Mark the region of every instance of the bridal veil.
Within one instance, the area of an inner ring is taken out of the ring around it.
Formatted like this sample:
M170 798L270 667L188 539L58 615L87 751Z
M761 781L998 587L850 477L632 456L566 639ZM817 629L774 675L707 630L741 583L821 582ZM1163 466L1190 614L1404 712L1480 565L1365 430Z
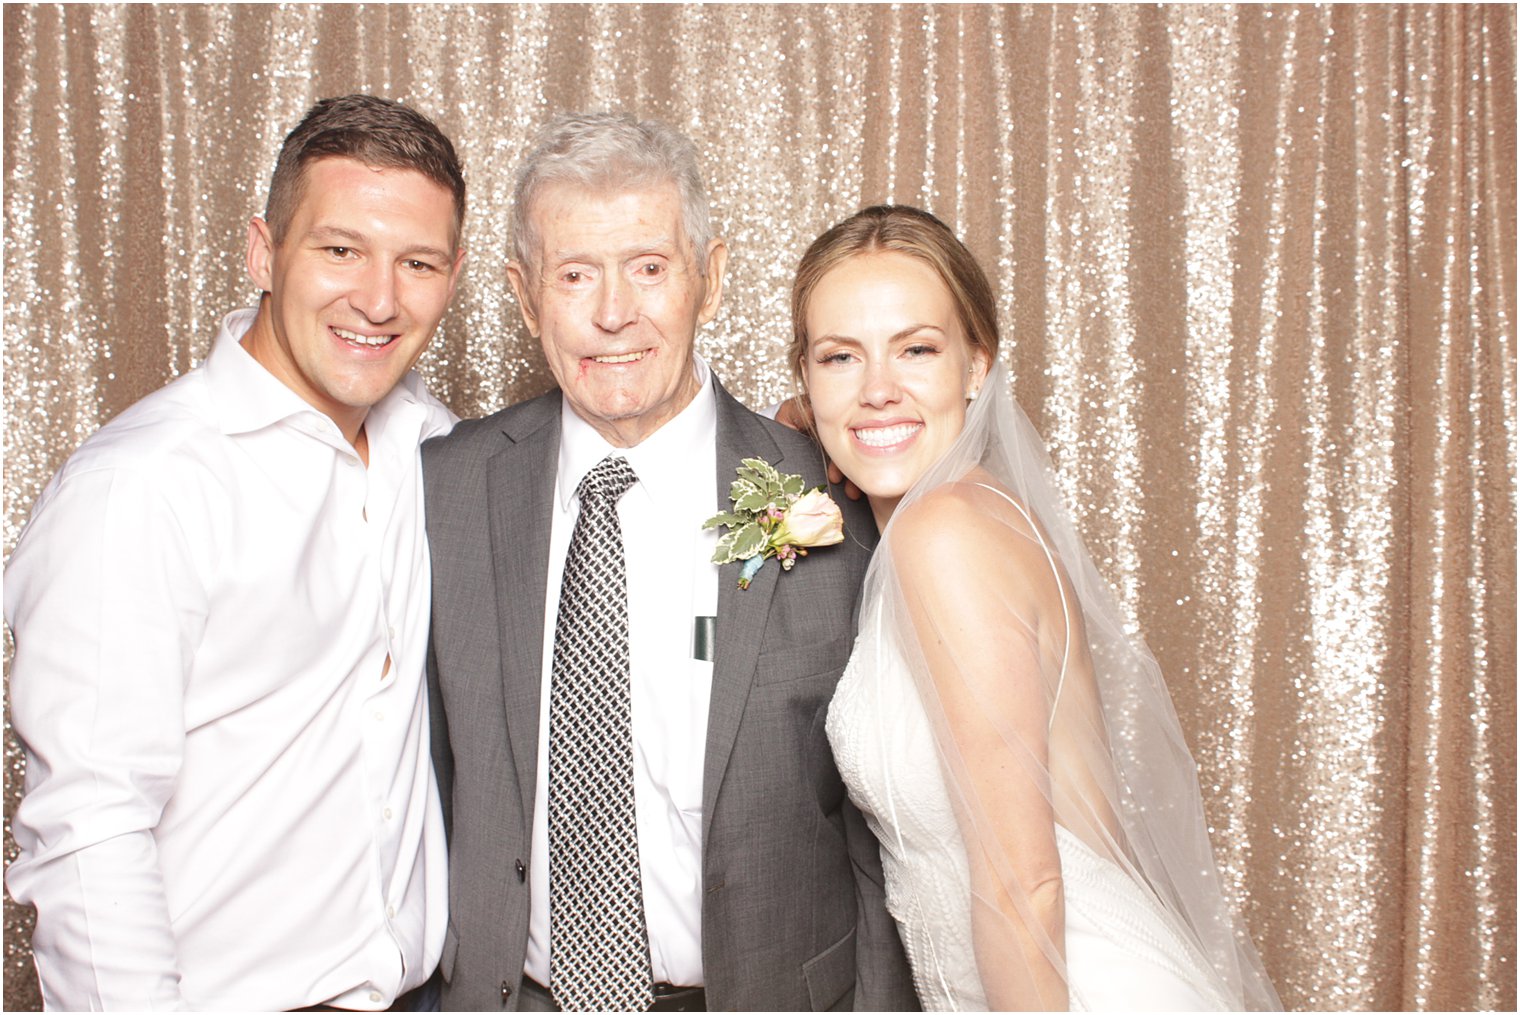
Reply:
M1210 845L1196 772L1157 663L1139 637L1127 633L1118 603L1095 568L1060 497L1043 443L1011 396L1005 369L996 365L968 410L964 429L946 455L906 494L887 525L867 576L862 607L862 639L883 642L856 646L867 658L903 660L928 716L945 786L974 872L971 905L977 967L990 1007L1041 1007L1037 981L1025 956L1041 953L1064 981L1066 940L1056 941L1037 912L1008 829L1081 841L1117 887L1111 894L1145 898L1198 960L1205 996L1238 1009L1276 1009L1280 1005L1244 927L1233 915ZM907 550L915 519L935 518L934 499L949 496L975 508L978 525L1007 526L1006 537L986 542L984 566L1006 579L984 582L969 574L938 574L924 582L924 568L959 566ZM978 638L1001 639L992 674L986 644L967 644L966 630L937 630L924 597L942 594L946 583L976 583ZM1036 564L1053 577L1060 594L1035 608L1017 576ZM976 712L977 744L952 734L951 717L966 716L968 706ZM890 736L874 740L881 751L893 750ZM1081 984L1067 983L1075 1003ZM946 855L946 865L967 860Z

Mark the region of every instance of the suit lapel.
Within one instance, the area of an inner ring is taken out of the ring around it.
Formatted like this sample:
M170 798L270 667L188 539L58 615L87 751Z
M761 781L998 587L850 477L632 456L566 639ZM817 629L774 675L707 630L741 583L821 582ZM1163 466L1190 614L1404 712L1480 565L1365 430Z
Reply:
M559 397L544 397L511 421L504 433L510 443L488 461L487 491L492 555L495 578L506 726L522 800L521 812L530 828L535 791L548 556L559 445Z
M770 560L759 570L747 590L738 590L739 562L720 567L716 647L705 756L703 801L704 839L715 808L717 795L724 776L757 667L771 601L781 569L776 563ZM714 512L730 507L729 491L742 458L761 458L780 468L782 452L757 418L733 399L714 379L717 402L717 487Z

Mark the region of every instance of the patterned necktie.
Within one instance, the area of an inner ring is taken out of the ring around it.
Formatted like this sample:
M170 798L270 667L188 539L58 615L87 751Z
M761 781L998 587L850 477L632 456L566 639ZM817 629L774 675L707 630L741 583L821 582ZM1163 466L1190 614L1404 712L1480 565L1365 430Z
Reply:
M549 802L551 993L565 1011L648 1010L654 999L641 887L635 819L626 579L617 501L638 478L624 458L608 456L587 474L577 490L580 508L565 563L555 634L550 703Z

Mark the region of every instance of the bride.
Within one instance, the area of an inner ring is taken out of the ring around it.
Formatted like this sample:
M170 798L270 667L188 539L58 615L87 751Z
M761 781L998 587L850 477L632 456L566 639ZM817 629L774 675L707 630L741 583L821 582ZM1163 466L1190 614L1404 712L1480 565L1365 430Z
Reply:
M998 357L993 290L965 247L933 215L908 207L878 206L861 211L818 238L803 257L793 289L793 366L810 401L815 431L833 462L866 494L882 535L866 583L854 653L830 706L826 730L850 793L881 842L889 908L898 923L926 1010L1276 1008L1278 1000L1243 929L1233 922L1208 840L1195 771L1154 658L1131 636L1058 497L1040 439L1013 401Z

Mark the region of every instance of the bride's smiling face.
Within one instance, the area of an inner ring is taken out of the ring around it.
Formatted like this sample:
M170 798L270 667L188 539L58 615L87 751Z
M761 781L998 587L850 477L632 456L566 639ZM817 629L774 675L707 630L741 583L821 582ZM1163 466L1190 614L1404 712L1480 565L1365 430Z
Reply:
M901 497L949 447L963 428L969 393L980 388L989 364L985 352L973 349L960 322L953 296L932 267L917 258L887 250L849 257L824 275L814 287L803 312L808 340L804 374L819 437L832 460L868 496L879 526L884 524Z

